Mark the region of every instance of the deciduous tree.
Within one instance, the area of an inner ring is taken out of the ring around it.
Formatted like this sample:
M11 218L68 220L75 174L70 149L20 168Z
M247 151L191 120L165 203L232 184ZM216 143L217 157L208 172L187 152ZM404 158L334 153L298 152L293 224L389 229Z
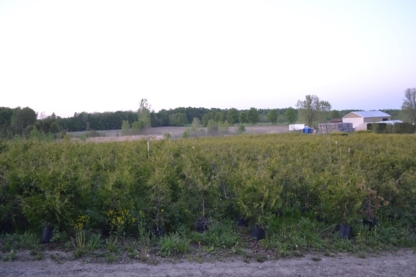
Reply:
M207 127L207 133L208 135L212 135L213 136L218 134L218 126L217 122L212 119L211 118L208 122Z
M144 128L150 127L151 125L150 113L151 111L151 106L148 102L147 99L142 98L140 102L140 104L138 112L138 120L143 127L144 125Z
M238 122L239 120L239 113L237 109L236 108L232 108L228 110L227 115L226 117L228 122L232 125Z
M341 118L341 115L339 111L337 110L332 110L329 115L330 119L337 119Z
M416 122L416 88L409 88L405 90L405 97L403 101L402 107L402 111L403 113L411 123L415 124Z
M291 107L289 107L285 112L285 117L288 123L291 124L295 123L297 121L298 117L296 110Z
M257 109L253 107L248 111L247 118L249 123L254 124L258 123L259 119L259 115Z
M249 122L248 121L248 112L246 111L241 111L239 115L239 121L241 124Z
M271 110L268 112L267 116L268 122L269 120L272 124L276 124L277 123L278 115L277 111L273 109L274 110Z
M314 95L306 95L305 100L301 101L302 100L298 100L297 105L298 111L298 115L301 119L305 121L308 126L312 126L313 123L321 116L323 112L328 112L331 108L331 104L327 101L320 101L318 97Z
M12 118L11 126L12 128L14 133L17 134L22 135L22 132L27 126L35 124L37 119L37 115L35 111L32 109L28 107L26 107L22 109L19 107L14 110Z
M129 135L130 131L130 124L127 120L123 120L122 123L121 130L122 136L126 136Z

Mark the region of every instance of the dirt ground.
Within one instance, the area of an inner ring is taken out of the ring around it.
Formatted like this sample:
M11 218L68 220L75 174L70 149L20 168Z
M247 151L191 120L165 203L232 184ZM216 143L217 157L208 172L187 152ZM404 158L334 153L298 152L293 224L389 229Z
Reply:
M81 259L77 260L65 259L59 262L50 258L50 254L45 254L45 258L40 261L32 261L26 260L20 256L13 262L0 261L0 277L13 276L68 276L83 277L98 276L102 277L117 276L204 276L301 276L407 276L416 276L416 255L413 250L403 249L395 252L385 252L374 255L368 254L361 258L347 254L336 254L330 257L319 254L308 254L299 258L269 260L261 263L257 262L244 263L240 258L228 258L224 261L208 262L200 263L183 260L174 263L166 261L155 265L139 262L122 264L89 263Z
M163 139L164 134L170 134L172 139L177 139L181 138L183 133L190 128L184 127L157 127L153 128L148 128L144 130L142 135L121 136L121 130L111 130L97 131L105 135L105 137L96 137L88 138L87 141L101 142L110 141L124 141L144 139L156 140ZM287 126L266 125L268 126L246 126L245 134L268 134L289 132L289 127ZM237 129L238 128L234 126L229 128L229 134L232 135L236 134ZM84 132L71 132L70 134L76 136L80 136L86 133Z

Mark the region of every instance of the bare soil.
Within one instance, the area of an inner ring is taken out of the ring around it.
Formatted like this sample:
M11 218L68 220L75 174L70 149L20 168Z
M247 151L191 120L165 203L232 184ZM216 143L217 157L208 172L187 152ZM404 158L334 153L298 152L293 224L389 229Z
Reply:
M322 254L308 254L302 257L286 259L273 259L262 262L244 262L241 257L229 258L219 261L197 263L184 259L173 262L166 260L154 265L142 262L116 263L111 264L101 263L90 263L85 259L74 260L67 258L59 259L51 259L52 255L59 256L56 252L45 253L44 259L39 261L32 261L29 253L18 253L16 261L0 261L0 276L70 276L81 277L98 276L102 277L113 276L232 276L363 276L416 276L416 256L413 250L407 249L403 249L393 252L383 252L359 257L348 254L334 254L329 257ZM62 258L69 254L62 252Z
M154 140L158 140L163 139L165 134L170 134L172 139L176 139L181 138L183 133L190 128L184 127L157 127L153 128L149 128L145 129L141 135L121 136L121 130L107 130L97 131L106 136L102 137L96 137L88 138L87 141L99 142L114 141L124 141L146 139ZM257 126L246 126L246 134L267 134L282 133L289 132L289 126L269 125L261 126L255 125ZM232 126L229 130L229 135L236 135L238 127ZM81 136L87 132L71 132L70 134L77 136ZM206 132L206 128L201 128L205 129Z

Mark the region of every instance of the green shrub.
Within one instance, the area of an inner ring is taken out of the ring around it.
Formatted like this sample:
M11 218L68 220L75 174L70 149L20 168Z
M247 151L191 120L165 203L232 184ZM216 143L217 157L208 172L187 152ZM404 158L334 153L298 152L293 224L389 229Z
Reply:
M298 134L274 134L203 138L184 140L170 140L152 141L149 154L146 141L136 141L97 143L84 143L69 141L45 141L31 140L1 141L0 153L0 224L15 232L34 231L39 232L39 227L45 223L54 224L59 232L70 234L79 218L83 216L90 218L83 230L96 229L105 227L115 235L124 236L136 236L139 220L145 230L164 229L166 233L174 233L181 230L181 235L192 229L197 219L203 217L212 224L227 225L226 220L233 219L238 214L250 219L251 224L261 224L265 226L274 215L289 213L298 217L294 211L302 209L320 213L329 223L354 222L368 216L369 191L374 191L383 201L378 210L374 210L374 217L394 218L396 225L403 229L416 227L415 195L416 145L413 135L397 134L382 136L375 134L344 136L306 136ZM231 245L235 238L224 237L225 245ZM209 243L221 245L220 241L208 238ZM218 231L217 226L212 225L209 229ZM359 189L363 183L366 189ZM109 211L115 211L111 217Z

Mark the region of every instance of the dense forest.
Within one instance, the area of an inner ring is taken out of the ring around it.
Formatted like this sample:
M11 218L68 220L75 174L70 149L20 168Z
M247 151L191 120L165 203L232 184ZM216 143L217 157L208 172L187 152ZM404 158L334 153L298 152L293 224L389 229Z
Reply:
M39 134L51 134L53 138L62 137L66 132L100 130L112 130L121 129L123 121L127 121L131 124L138 120L138 112L134 111L122 111L97 113L85 113L87 112L75 113L73 117L62 118L53 114L49 116L39 117L35 111L29 107L22 108L18 107L16 108L0 107L0 139L11 139L16 136L21 137L28 137ZM198 118L203 126L207 126L209 120L213 120L217 122L227 122L232 125L241 123L246 124L270 123L275 124L286 124L298 122L297 110L292 108L270 109L260 109L252 108L248 110L210 108L179 107L174 109L155 111L150 111L150 123L151 127L175 126L186 126L192 123L194 118ZM322 117L322 121L328 121L334 118L339 118L354 110L343 110L341 111L333 110ZM392 110L382 110L391 115L393 119L401 119L400 110Z

